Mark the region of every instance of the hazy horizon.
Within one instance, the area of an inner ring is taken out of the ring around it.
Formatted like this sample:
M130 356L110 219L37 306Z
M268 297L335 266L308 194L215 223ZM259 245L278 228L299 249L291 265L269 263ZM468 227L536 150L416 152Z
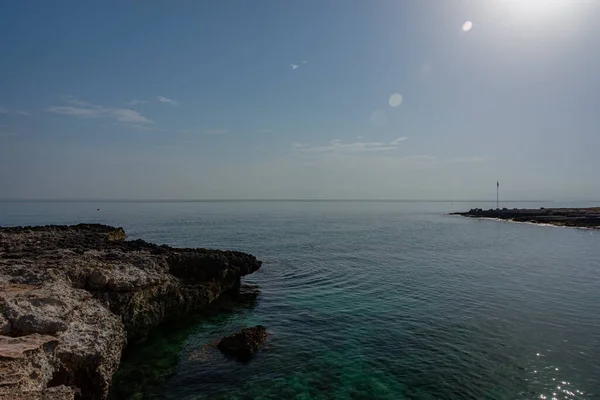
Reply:
M290 2L260 0L252 3L232 0L220 2L169 3L108 1L99 3L64 1L59 4L16 2L6 4L0 17L2 63L0 72L0 199L261 200L333 200L452 201L496 198L496 181L500 181L500 197L520 201L592 201L600 198L598 180L600 139L597 112L600 102L600 2L557 0L454 0L443 2L341 0Z
M362 199L357 198L353 199L333 198L226 198L207 198L203 199L183 198L178 199L174 198L149 198L145 199L141 198L0 198L0 202L407 202L411 202L468 203L479 202L496 204L496 200L484 199L389 199L366 198ZM577 200L547 200L541 199L533 200L511 199L499 200L500 205L504 203L600 203L600 200L589 199Z

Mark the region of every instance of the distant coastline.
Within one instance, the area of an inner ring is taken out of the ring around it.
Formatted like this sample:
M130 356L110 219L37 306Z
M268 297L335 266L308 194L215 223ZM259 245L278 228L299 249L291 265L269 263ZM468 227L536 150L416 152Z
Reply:
M472 209L467 212L459 212L449 214L451 215L458 215L473 218L504 220L518 222L525 222L539 224L570 227L600 229L600 207L580 208L542 208L538 209L493 209L485 210L478 208Z

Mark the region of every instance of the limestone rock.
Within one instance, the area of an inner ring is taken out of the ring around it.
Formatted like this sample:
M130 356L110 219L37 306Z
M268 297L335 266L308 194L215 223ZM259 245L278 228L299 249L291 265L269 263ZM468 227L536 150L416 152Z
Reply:
M117 228L107 233L107 240L112 241L120 240L124 240L128 237L127 236L123 228Z
M53 354L58 342L57 338L48 335L33 334L14 338L12 337L0 336L0 400L17 399L41 399L48 382L52 376L55 359Z
M43 400L75 400L75 392L73 388L62 385L57 386L45 389L43 396Z
M0 399L72 400L77 399L103 400L107 398L113 374L118 367L122 352L128 341L142 338L166 317L201 309L209 304L222 293L239 287L240 278L257 270L261 264L254 256L239 252L198 249L179 249L151 244L141 240L125 241L124 229L95 224L81 224L72 226L55 226L0 228L0 340Z

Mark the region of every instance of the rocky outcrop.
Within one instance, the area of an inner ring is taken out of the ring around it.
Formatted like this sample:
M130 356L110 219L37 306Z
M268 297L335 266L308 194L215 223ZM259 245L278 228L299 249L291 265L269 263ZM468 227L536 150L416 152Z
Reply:
M225 337L219 342L218 347L224 354L235 357L240 361L245 362L249 360L260 347L266 338L267 335L265 327L261 325L256 325L258 326L243 329L235 334Z
M255 257L241 252L195 249L179 249L151 244L140 240L124 241L125 233L122 229L98 224L84 224L72 226L60 226L0 228L0 399L103 399L107 397L113 373L117 369L123 349L129 341L141 339L164 319L204 308L224 292L237 288L241 277L257 270L261 264Z
M501 209L493 209L485 210L477 208L464 212L451 213L453 215L460 215L475 218L491 218L515 221L520 222L526 222L564 226L586 228L600 228L600 208L551 208L529 209L509 209L505 208Z

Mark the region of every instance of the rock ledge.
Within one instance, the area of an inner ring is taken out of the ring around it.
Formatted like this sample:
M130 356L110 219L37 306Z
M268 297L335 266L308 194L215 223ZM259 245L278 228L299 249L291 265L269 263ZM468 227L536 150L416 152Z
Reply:
M451 213L451 215L460 215L473 218L490 218L507 220L519 222L527 222L560 226L597 229L600 228L600 207L594 208L551 208L529 209L509 209L505 208L501 209L493 209L485 210L477 208L464 212Z
M98 224L82 224L70 226L11 227L0 229L0 400L51 399L59 400L76 399L103 400L107 398L112 377L119 364L122 351L128 342L141 339L165 318L202 309L223 293L239 287L241 277L258 270L261 264L255 257L241 252L200 249L181 249L155 245L141 240L125 241L124 229Z

